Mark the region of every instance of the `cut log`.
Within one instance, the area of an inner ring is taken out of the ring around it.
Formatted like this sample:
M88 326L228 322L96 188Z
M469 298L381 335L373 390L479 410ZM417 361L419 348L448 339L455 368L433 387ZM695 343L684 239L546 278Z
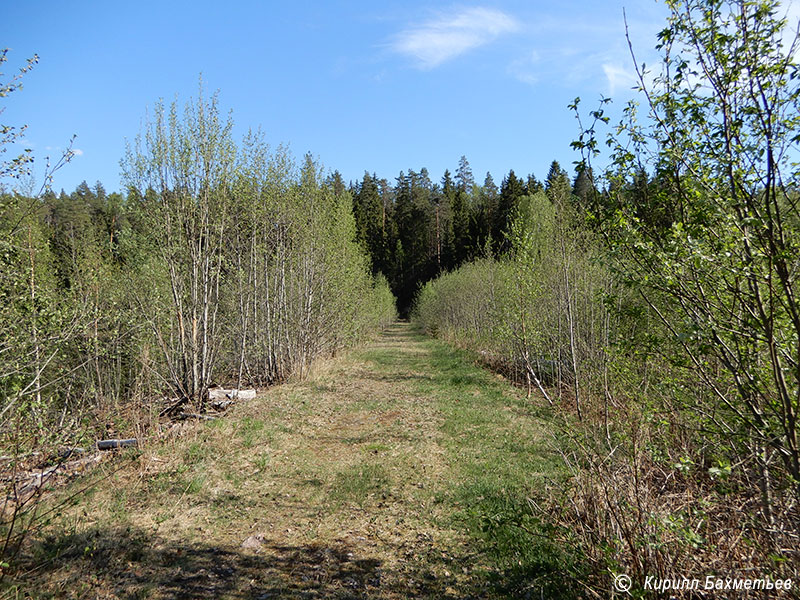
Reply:
M138 446L138 441L135 437L131 439L117 439L101 440L97 441L96 446L98 450L106 450Z
M245 389L243 390L237 389L212 388L208 390L208 396L210 401L219 400L246 400L256 398L256 389Z

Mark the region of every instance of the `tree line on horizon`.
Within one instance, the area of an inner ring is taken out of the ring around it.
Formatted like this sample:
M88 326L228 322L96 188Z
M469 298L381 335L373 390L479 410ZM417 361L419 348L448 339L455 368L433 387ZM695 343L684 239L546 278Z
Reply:
M358 241L367 251L371 259L373 274L381 273L387 278L396 297L400 314L407 317L417 293L428 280L478 258L502 255L511 249L508 234L512 219L523 197L554 188L569 188L582 201L587 201L594 188L588 173L580 170L571 181L568 173L554 160L544 181L539 181L532 173L522 178L511 169L498 186L488 171L482 184L476 182L467 158L463 155L454 174L447 169L438 183L433 182L427 169L401 171L393 183L367 171L361 180L347 185L352 197ZM344 187L341 176L336 171L331 177L334 187Z
M546 178L542 182L531 173L521 178L511 169L498 186L488 171L481 185L476 182L466 156L462 156L454 175L447 169L438 183L433 182L427 169L401 171L393 183L366 170L361 181L345 183L338 170L321 178L338 194L350 194L355 225L355 239L367 255L373 275L386 277L401 315L407 317L417 294L423 285L440 274L482 257L499 256L510 251L509 230L521 198L556 188L569 189L578 201L585 204L594 192L594 185L589 174L579 169L572 179L556 160L552 161ZM72 232L102 226L107 230L105 234L113 242L114 232L126 223L122 208L126 203L125 195L117 192L108 194L99 180L91 188L85 180L72 193L47 191L41 198L45 218L58 232L51 245L55 248L63 245L64 229Z

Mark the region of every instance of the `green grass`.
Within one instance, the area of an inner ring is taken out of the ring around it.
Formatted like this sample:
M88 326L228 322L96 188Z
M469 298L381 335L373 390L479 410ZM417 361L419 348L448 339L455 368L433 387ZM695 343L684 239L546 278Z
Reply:
M547 477L556 480L564 476L561 462L546 431L550 415L547 409L524 398L522 392L478 365L477 357L437 340L416 336L427 352L414 354L372 349L363 356L385 373L400 370L427 374L411 381L415 393L431 400L444 418L440 428L441 444L446 448L452 471L453 486L435 492L434 499L440 509L444 524L466 532L480 548L487 567L484 576L498 597L523 597L532 590L551 598L571 598L579 594L564 574L580 572L580 557L549 542L551 528L536 507L535 498L542 496Z
M206 477L204 474L199 474L191 478L184 489L185 493L192 495L197 494L203 490Z
M383 443L370 443L364 446L363 450L368 453L379 454L390 450L392 448L388 445Z
M273 439L273 435L271 431L267 430L266 423L262 420L249 417L244 417L239 423L237 427L237 433L242 443L245 448L250 448L258 444L267 444Z
M195 442L188 447L184 453L184 462L187 464L196 464L204 462L211 452L207 444L200 442Z
M389 493L391 489L391 481L384 467L378 464L363 462L336 473L329 494L332 500L340 502L352 502L362 506L373 499L378 498Z
M253 465L260 471L266 470L270 463L270 454L265 451L256 457L253 461Z

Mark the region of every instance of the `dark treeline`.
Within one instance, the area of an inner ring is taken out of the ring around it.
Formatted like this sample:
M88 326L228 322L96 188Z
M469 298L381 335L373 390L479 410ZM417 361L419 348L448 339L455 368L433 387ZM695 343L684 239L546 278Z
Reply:
M500 256L510 249L507 233L521 198L554 187L573 187L568 173L554 160L545 181L541 182L533 174L521 178L511 169L498 186L489 172L481 184L477 183L467 158L463 155L454 174L447 169L439 182L434 182L426 169L402 171L393 182L366 172L360 182L350 183L358 239L371 257L373 273L381 273L388 279L401 315L407 316L414 299L422 285L440 274L480 257ZM586 175L577 175L574 182L575 193L585 198L591 188ZM344 186L339 174L335 173L332 180L335 186Z

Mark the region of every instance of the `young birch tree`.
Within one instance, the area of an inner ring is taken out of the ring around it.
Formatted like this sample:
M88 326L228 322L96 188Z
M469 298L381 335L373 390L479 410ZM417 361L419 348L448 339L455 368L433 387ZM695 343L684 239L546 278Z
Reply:
M711 0L670 0L668 25L660 34L661 69L652 75L637 66L648 112L646 121L637 117L635 104L628 105L625 119L607 141L612 150L612 167L606 175L610 192L600 198L596 216L603 227L620 271L662 321L671 339L673 364L698 376L707 392L709 401L689 407L703 420L702 428L740 453L744 464L761 471L765 517L771 523L770 472L782 471L784 483L800 494L800 439L797 432L800 397L800 211L798 205L800 124L796 24L786 24L778 1ZM657 206L632 188L644 166L652 170L660 188ZM574 145L590 156L599 153L592 125ZM594 121L607 119L598 110Z
M129 187L141 198L153 232L159 240L158 246L164 267L168 271L171 297L172 330L166 338L160 331L161 344L176 392L187 399L200 399L211 381L215 363L220 349L219 314L225 242L230 225L229 213L236 156L236 147L231 137L232 121L220 118L216 94L209 100L204 99L201 91L200 97L180 111L175 101L167 112L162 102L156 106L154 115L123 161L125 179Z

